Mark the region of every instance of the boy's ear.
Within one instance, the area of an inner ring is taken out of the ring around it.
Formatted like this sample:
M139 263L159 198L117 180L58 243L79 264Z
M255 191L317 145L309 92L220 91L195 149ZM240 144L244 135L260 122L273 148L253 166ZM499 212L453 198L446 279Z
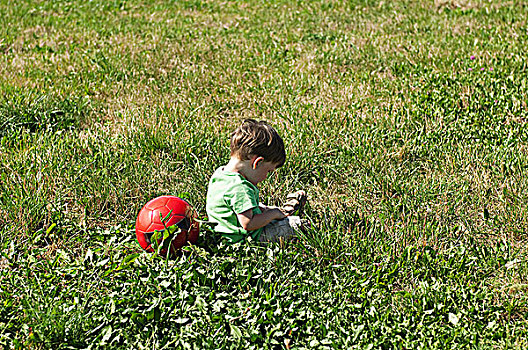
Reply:
M254 156L252 160L252 168L255 169L259 166L260 163L264 162L264 158L260 156Z

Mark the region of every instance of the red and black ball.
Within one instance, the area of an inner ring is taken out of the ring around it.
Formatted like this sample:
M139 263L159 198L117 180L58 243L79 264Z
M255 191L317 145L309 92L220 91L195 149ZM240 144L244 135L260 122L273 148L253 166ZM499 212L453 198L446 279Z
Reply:
M141 210L138 215L136 222L136 237L141 247L149 252L153 252L154 250L151 244L151 239L156 230L163 232L169 227L176 225L179 229L176 236L172 238L170 249L170 255L176 254L179 249L189 242L195 244L198 238L199 232L199 222L195 220L197 214L187 202L179 197L166 195L155 198L148 202ZM158 238L158 244L161 244L163 238ZM162 250L160 253L164 256L167 252ZM164 223L161 219L165 219Z

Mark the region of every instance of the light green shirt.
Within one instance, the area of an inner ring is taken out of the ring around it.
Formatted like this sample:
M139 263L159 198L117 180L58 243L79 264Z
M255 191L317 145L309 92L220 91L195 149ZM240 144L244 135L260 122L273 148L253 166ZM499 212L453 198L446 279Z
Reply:
M206 208L209 221L217 223L215 231L220 233L232 243L234 243L244 240L249 236L258 241L262 229L258 229L253 231L247 231L243 229L238 220L237 215L253 208L253 215L262 213L259 207L259 192L258 188L238 173L226 171L221 167L216 170L210 179L207 193Z

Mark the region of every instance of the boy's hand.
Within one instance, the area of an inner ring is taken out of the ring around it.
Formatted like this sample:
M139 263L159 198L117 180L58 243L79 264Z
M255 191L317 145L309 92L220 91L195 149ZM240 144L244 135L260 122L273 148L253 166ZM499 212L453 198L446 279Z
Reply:
M281 208L273 208L268 210L272 211L276 211L278 216L278 217L275 218L275 220L279 220L284 218L290 215L291 214L285 211Z
M291 193L287 195L287 201L283 204L282 210L289 215L293 214L295 212L301 213L305 204L307 200L307 196L306 192L302 190L298 190L297 192Z
M248 231L252 231L260 228L265 226L269 223L274 220L279 220L284 218L288 215L285 212L278 208L271 208L259 214L253 214L253 208L237 215L238 220L244 230Z
M268 206L261 204L259 204L259 207L263 213L272 210L278 210L282 212L283 214L287 216L288 215L287 211L286 211L282 208L275 206Z

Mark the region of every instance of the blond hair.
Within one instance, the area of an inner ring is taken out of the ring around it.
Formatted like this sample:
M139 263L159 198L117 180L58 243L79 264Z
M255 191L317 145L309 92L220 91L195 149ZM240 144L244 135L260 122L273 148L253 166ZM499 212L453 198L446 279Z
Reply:
M254 155L263 157L265 161L273 163L280 167L285 163L286 157L284 144L282 139L274 128L265 121L258 121L251 119L247 119L232 133L230 145L231 155L243 160L249 159Z

